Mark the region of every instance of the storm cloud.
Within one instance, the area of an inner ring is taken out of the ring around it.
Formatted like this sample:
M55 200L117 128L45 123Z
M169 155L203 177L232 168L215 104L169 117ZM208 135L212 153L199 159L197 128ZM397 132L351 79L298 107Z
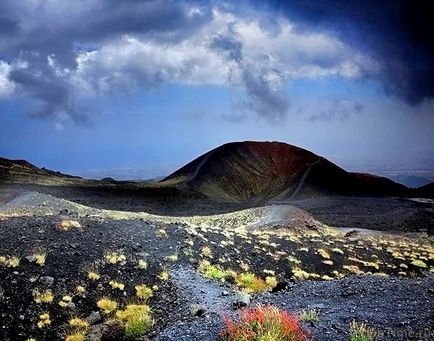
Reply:
M313 31L318 30L336 35L340 40L356 49L367 51L378 63L378 68L365 71L365 77L381 81L386 91L412 104L417 104L427 98L432 98L434 94L434 23L434 17L429 1L398 0L394 1L358 0L350 1L328 0L314 2L301 0L287 1L272 0L269 4L296 24L301 31ZM256 4L262 6L261 2L255 0Z
M274 1L272 6L265 9L257 2L244 2L238 6L210 1L106 1L100 0L72 1L21 1L5 0L0 5L0 96L28 96L38 104L30 114L39 117L68 117L76 122L85 122L91 113L86 111L86 103L94 96L108 95L131 89L152 89L168 83L190 85L212 85L240 89L245 95L239 101L243 109L273 122L285 116L290 106L285 86L297 79L313 79L330 76L352 79L372 79L381 81L386 91L416 105L434 93L432 27L428 25L428 12L421 6L420 10L404 1L378 3L371 1L340 2L330 1L314 3L303 1L284 2Z

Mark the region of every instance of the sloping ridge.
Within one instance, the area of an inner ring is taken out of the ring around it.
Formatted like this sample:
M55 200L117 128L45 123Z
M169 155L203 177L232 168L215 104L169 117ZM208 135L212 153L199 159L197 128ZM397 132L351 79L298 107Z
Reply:
M40 168L27 161L23 160L13 160L0 157L0 181L12 182L25 183L38 183L46 181L49 179L52 180L77 180L81 179L80 177L69 175L43 168Z
M212 150L189 163L162 180L163 183L175 183L178 187L192 189L218 201L235 202L277 200L284 200L322 195L405 195L408 189L404 186L396 183L388 179L367 174L350 173L327 160L307 150L281 142L258 142L246 141L225 144Z
M414 190L416 196L428 198L434 198L434 182L432 182L428 184L418 188Z

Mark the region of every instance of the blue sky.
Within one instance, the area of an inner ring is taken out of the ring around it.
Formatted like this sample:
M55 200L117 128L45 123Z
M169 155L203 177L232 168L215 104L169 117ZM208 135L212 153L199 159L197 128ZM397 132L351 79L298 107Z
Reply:
M434 143L434 105L428 84L417 91L408 84L425 75L409 74L408 51L391 39L389 52L401 51L395 75L386 61L387 51L378 48L375 38L361 43L372 27L342 30L348 20L328 8L322 9L321 16L312 17L304 8L289 8L276 1L264 8L248 0L238 7L222 2L125 1L122 5L94 0L79 2L6 1L0 7L7 16L0 16L0 156L26 159L39 166L90 177L145 178L166 174L210 149L227 142L246 140L276 140L298 145L311 150L350 170L375 171L387 168L398 170L432 170ZM377 32L378 39L388 37L390 32ZM346 16L351 17L353 8L349 8ZM327 12L336 20L328 21ZM351 43L348 36L357 38Z

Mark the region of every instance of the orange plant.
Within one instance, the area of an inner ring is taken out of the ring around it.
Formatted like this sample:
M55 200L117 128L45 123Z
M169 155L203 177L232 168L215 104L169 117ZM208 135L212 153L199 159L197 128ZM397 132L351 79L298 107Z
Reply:
M272 306L258 306L258 307L247 309L241 312L240 320L235 321L230 318L225 318L225 328L221 334L222 339L228 341L256 341L260 340L275 341L305 341L308 337L308 333L303 329L299 320L298 316L289 314L285 311Z

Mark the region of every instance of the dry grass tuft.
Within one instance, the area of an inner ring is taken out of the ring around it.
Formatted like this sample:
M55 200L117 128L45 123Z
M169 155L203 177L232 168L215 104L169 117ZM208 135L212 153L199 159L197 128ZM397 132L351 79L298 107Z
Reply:
M33 262L38 265L40 266L44 266L46 261L46 258L47 254L45 250L39 247L38 247L33 250L31 255L27 257L26 258L30 261L28 262Z
M167 281L169 278L169 273L168 271L164 269L158 276L159 279L163 281Z
M15 268L19 266L20 262L20 258L16 256L0 256L0 265L3 266L10 268Z
M319 311L315 309L308 309L304 310L301 310L299 314L300 320L304 322L311 323L318 322L319 320Z
M138 267L139 269L146 270L148 268L148 264L146 260L142 259L138 260L137 268Z
M96 281L100 279L100 277L99 273L95 270L89 270L87 273L87 277L92 281Z
M123 253L122 251L107 251L105 254L105 259L107 264L115 265L122 262L126 261L126 257Z
M76 317L72 317L68 322L69 326L77 330L87 330L90 326L89 322L83 319Z
M210 247L206 246L202 248L202 254L203 256L208 258L212 258L212 251Z
M136 296L140 298L145 300L153 296L153 290L145 284L141 284L143 285L139 285L135 286L136 292Z
M242 273L238 275L236 279L236 283L243 291L248 292L256 293L258 292L262 292L268 289L268 287L265 281L254 274L252 273Z
M85 333L81 331L77 331L70 334L65 337L65 341L85 341L86 337L86 335Z
M153 324L153 320L151 316L151 311L148 305L142 304L131 304L126 306L125 310L120 310L116 312L116 317L125 323L125 333L127 337L137 337L149 331Z
M375 334L374 330L363 323L357 323L353 320L350 324L350 341L373 341L375 337Z
M39 315L39 320L37 324L37 327L41 329L46 327L50 325L51 323L50 314L47 312L46 312Z
M118 305L117 302L106 297L105 297L96 302L97 307L102 310L105 314L108 314L116 310Z
M56 228L62 231L67 231L77 229L81 229L81 226L79 222L78 221L70 220L63 220L61 221L56 223Z
M111 280L109 283L109 284L112 288L113 289L118 289L122 291L124 290L125 286L123 283L115 281L116 280Z
M41 292L37 290L34 290L33 293L34 301L39 304L45 303L46 304L52 303L54 299L54 296L51 290L48 289Z
M216 265L212 265L209 261L206 260L202 260L199 264L198 270L204 277L216 280L224 281L227 275L227 274L220 266Z

